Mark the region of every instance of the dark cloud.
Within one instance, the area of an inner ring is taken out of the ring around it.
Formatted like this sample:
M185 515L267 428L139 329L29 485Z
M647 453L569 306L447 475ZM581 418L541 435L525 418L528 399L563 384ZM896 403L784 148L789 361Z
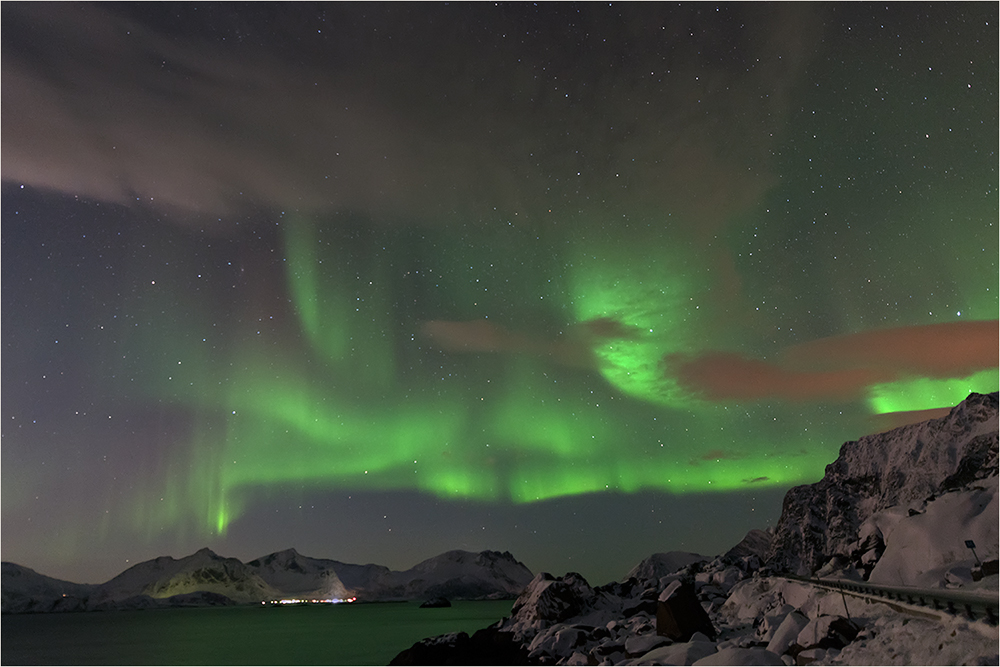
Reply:
M997 320L989 321L955 322L874 330L816 340L787 348L781 357L787 367L807 369L830 369L856 367L885 370L894 373L909 373L939 378L963 376L982 369L997 366L1000 361L1000 330Z
M695 355L671 355L666 358L667 373L676 377L681 386L704 399L712 401L750 401L768 398L776 398L789 401L811 401L831 399L845 400L857 397L869 385L880 380L879 376L867 369L852 369L824 372L801 372L791 371L770 363L727 352L708 352Z
M756 400L774 398L791 401L846 400L861 397L869 386L915 375L942 378L963 376L1000 365L1000 335L997 321L947 323L877 330L821 339L787 348L775 363L752 359L735 353L712 351L691 355L671 355L665 358L666 373L675 377L688 390L709 400Z
M334 7L337 16L314 31L299 8L269 8L266 22L223 21L229 40L200 31L172 30L158 9L155 26L140 9L98 5L4 7L3 102L3 179L100 200L217 216L261 208L292 208L305 212L354 208L382 218L475 219L494 210L525 221L558 206L614 207L621 203L673 212L706 233L761 196L774 182L768 157L788 96L810 51L816 16L797 7L737 8L709 15L693 8L613 11L590 5L575 15L580 35L565 36L566 16L550 21L526 8L461 8L369 7L363 11L380 14L381 34L351 20L361 7ZM447 23L434 21L439 12L450 12ZM204 24L192 11L186 23ZM510 25L510 39L497 25ZM262 29L276 33L259 40Z

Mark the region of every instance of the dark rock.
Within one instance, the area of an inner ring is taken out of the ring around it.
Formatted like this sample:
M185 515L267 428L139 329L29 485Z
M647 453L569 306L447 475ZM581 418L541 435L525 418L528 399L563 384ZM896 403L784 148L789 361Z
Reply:
M626 608L623 612L623 616L627 618L635 615L639 613L645 613L651 616L656 616L659 602L654 599L641 599L639 603L631 607Z
M670 584L659 597L656 615L657 625L656 633L678 642L689 642L694 632L701 632L714 641L717 633L707 613L700 604L693 585L676 581Z
M440 608L451 607L451 603L446 597L433 597L423 602L420 606L420 608Z
M616 664L627 657L629 657L624 646L616 643L604 643L592 649L588 655L593 662L589 664Z
M452 665L469 664L470 636L464 632L458 632L425 639L415 643L409 648L402 651L391 660L389 665Z
M534 664L528 660L527 650L516 641L510 633L500 631L494 626L478 630L470 637L465 631L422 640L401 652L390 661L390 665L522 665Z
M853 641L859 634L861 627L849 619L840 616L824 615L811 620L800 632L794 645L800 647L797 651L816 648L828 649L832 648L840 649ZM792 647L788 652L793 653Z

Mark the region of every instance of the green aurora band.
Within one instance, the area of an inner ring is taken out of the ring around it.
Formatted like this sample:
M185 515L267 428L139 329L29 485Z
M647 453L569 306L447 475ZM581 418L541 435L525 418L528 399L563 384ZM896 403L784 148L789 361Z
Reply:
M392 263L394 244L376 236L361 240L325 239L318 226L301 221L285 225L286 280L302 344L276 346L249 338L231 348L233 364L215 364L203 353L201 362L172 368L168 382L153 392L185 404L195 415L188 449L161 473L167 484L158 502L143 500L133 505L135 527L190 525L194 531L222 534L252 504L272 493L323 491L328 489L419 490L445 499L526 503L585 493L657 490L673 493L724 491L810 482L819 477L838 443L855 434L835 419L825 426L823 408L766 404L762 410L706 402L687 394L659 365L664 354L695 352L712 346L701 301L709 278L704 262L691 252L631 253L602 246L601 253L580 243L565 264L568 276L563 287L533 273L524 280L544 282L549 302L557 301L559 288L569 292L554 307L576 326L606 318L622 327L591 340L599 374L558 364L534 354L447 354L419 341L397 319L401 306L389 288L400 272ZM956 404L970 392L996 389L995 369L955 381L920 378L871 387L870 411L876 413ZM462 319L476 314L484 296L457 294L444 284L441 301ZM785 428L805 417L820 425L790 439ZM174 336L158 343L180 355L185 336ZM403 314L415 328L423 314ZM177 384L194 388L182 396L173 389ZM441 379L428 385L429 370ZM205 323L186 322L193 331Z

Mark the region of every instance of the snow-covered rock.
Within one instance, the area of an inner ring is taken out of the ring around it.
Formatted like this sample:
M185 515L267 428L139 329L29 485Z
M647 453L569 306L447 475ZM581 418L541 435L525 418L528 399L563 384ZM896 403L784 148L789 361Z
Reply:
M808 618L799 612L794 610L787 614L774 631L767 645L767 650L779 656L787 651L791 644L796 642L801 632L810 622Z
M828 466L824 478L817 483L793 488L787 493L766 563L775 570L809 575L834 555L851 556L859 547L860 526L871 516L884 509L926 499L997 474L998 437L997 432L998 394L972 394L945 417L906 426L845 443L837 460Z
M645 634L628 637L625 641L624 645L626 654L630 657L637 657L643 655L656 648L671 643L671 639L655 634Z
M716 653L717 649L715 643L698 638L689 642L673 644L655 649L637 658L624 661L619 664L626 665L691 665L699 660Z
M817 648L841 648L855 639L860 629L855 623L838 615L822 615L810 620L801 630L794 642L804 649Z

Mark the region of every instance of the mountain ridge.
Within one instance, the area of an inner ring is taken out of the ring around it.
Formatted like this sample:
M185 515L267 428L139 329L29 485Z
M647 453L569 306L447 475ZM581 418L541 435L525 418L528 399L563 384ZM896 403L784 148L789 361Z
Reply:
M534 575L509 552L452 550L424 560L405 571L394 571L377 564L360 565L304 556L292 547L245 562L221 556L207 547L185 557L160 556L134 565L102 584L80 584L51 578L14 563L3 562L3 612L31 612L212 604L254 604L285 599L391 601L449 597L453 599L499 599L516 597Z

